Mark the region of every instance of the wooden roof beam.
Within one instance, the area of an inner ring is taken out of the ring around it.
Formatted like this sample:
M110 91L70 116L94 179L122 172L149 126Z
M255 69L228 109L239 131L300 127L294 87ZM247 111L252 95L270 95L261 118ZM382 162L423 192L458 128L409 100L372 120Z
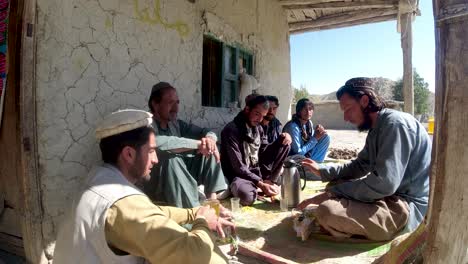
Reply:
M289 23L289 28L291 32L307 28L313 28L317 27L330 26L330 25L347 23L359 20L370 19L375 19L382 16L392 15L396 15L399 11L396 9L385 9L381 10L373 11L368 10L364 11L355 11L344 13L340 13L322 17L320 17L315 20L296 22Z
M278 0L278 1L282 6L286 5L290 5L299 4L297 5L306 4L315 4L325 2L333 2L338 1L336 0ZM338 0L339 1L341 0Z
M361 9L366 8L394 8L398 7L398 0L387 1L383 0L370 0L366 1L358 1L360 2L352 1L353 2L347 1L334 2L308 3L282 4L284 9L328 9L351 8L357 8ZM300 2L305 2L304 0Z
M397 15L395 14L391 14L393 15L388 15L358 20L353 21L334 24L327 25L323 26L317 26L305 27L301 29L295 30L290 30L290 34L298 34L302 33L318 31L325 30L334 29L353 26L367 24L396 20L397 19Z

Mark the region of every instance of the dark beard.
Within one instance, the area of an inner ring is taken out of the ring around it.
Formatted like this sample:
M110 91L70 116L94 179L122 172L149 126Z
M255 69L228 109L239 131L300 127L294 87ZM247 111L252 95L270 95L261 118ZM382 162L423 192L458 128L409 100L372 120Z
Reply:
M145 177L147 175L144 175L145 171L145 169L142 158L141 159L140 153L137 152L136 157L135 163L129 170L130 177L134 179L136 181L142 181Z
M276 117L273 115L266 114L268 115L264 116L264 119L267 121L271 121Z
M361 107L362 113L363 111L364 119L364 120L362 124L357 127L360 132L362 132L370 130L372 127L372 121L370 117L370 115L367 110Z

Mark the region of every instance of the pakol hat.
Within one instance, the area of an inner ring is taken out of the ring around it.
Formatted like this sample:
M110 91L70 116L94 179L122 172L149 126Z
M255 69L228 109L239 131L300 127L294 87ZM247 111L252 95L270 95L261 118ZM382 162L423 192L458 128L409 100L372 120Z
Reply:
M130 109L125 109L114 112L104 118L104 120L100 123L96 129L96 137L98 140L114 135L133 130L142 127L148 126L152 124L152 114L148 112L140 110Z

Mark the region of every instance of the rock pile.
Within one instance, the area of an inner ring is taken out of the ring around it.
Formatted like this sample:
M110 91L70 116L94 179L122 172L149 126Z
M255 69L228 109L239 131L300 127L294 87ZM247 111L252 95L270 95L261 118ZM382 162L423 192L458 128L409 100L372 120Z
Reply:
M346 148L342 149L334 148L330 148L329 151L328 156L329 158L338 159L349 160L354 159L357 157L358 151L355 149L348 149Z

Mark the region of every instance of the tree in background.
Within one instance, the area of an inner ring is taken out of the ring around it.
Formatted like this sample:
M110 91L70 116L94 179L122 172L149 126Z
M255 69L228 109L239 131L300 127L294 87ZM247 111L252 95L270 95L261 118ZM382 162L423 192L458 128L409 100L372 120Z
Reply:
M432 111L429 107L429 96L430 92L428 88L428 84L417 72L414 68L413 80L414 84L414 114L427 114ZM404 101L403 90L403 80L401 77L395 84L393 88L393 96L394 100L400 101Z
M310 94L305 86L305 85L302 84L299 89L293 87L294 93L294 99L293 104L294 104L298 101L303 98L307 98L313 102L315 103L321 101L322 101L322 99L320 95L316 95Z
M304 98L309 98L310 96L310 95L305 85L301 84L300 89L294 88L294 103L295 103L301 99Z

